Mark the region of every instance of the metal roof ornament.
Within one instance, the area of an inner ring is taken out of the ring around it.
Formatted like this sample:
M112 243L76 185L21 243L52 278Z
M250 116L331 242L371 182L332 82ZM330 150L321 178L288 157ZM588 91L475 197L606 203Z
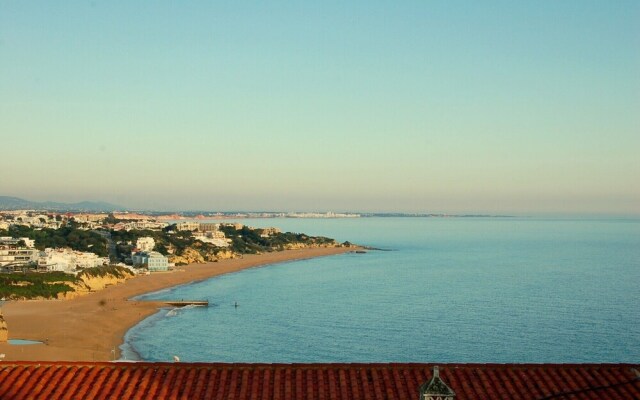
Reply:
M433 376L431 380L427 383L421 385L420 390L420 400L454 400L456 395L454 391L448 386L443 382L439 375L439 367L434 365L433 372Z

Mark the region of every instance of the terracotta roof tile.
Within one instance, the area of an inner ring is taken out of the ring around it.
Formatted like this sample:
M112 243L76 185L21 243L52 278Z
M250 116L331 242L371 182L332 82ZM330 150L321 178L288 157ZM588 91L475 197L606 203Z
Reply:
M74 391L74 397L81 399L88 399L87 395L92 385L94 385L96 380L101 374L105 372L105 365L97 365L93 367L85 365L80 368L88 372L86 378L80 381L76 381L76 387L77 391Z
M246 364L128 363L19 362L0 364L0 398L13 400L30 399L202 399L271 400L294 399L341 400L416 399L420 385L431 378L433 364ZM627 364L441 364L440 376L457 394L456 400L473 399L640 399L640 366Z
M118 367L120 371L118 380L114 387L110 391L111 398L122 398L122 393L124 390L125 386L127 386L130 378L132 374L130 369Z
M204 395L202 398L206 399L210 399L214 398L213 396L215 385L212 385L207 383L205 387L205 390ZM220 374L218 370L214 370L207 374L207 377L208 375L210 381L219 382L221 381L217 378L219 378Z
M120 399L124 400L132 398L132 393L135 389L142 371L142 368L132 368L133 372L128 381L126 386L124 387L124 391L121 395Z
M78 368L73 366L58 366L58 374L53 376L51 382L55 382L56 385L48 384L45 390L41 394L41 396L52 399L56 399L60 398L61 394L67 392L67 387L74 377L78 370Z
M95 398L101 400L113 398L112 393L115 386L121 374L122 370L119 368L113 367L108 377L105 381L102 389L97 391Z

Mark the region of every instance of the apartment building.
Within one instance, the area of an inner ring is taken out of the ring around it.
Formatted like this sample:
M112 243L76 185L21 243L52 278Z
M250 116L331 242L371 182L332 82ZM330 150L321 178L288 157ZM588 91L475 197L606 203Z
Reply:
M164 271L168 271L168 258L160 253L153 251L149 251L145 252L140 252L132 254L132 261L134 265L144 265L151 272Z
M136 248L140 251L144 252L148 252L153 250L155 246L155 240L151 237L142 237L137 239L136 244Z
M16 245L0 245L0 267L10 266L12 267L32 265L38 264L37 263L39 252L38 250L30 248L20 247Z

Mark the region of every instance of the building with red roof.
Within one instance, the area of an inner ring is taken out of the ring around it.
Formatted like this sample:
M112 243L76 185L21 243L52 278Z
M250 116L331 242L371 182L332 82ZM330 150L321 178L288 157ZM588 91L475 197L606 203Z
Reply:
M455 400L476 399L588 399L592 400L621 399L640 399L640 366L631 364L440 364L438 370L434 364L237 364L214 363L31 362L0 362L0 400L38 399L206 399L263 400L308 399L342 400L451 399ZM436 392L440 388L446 392Z

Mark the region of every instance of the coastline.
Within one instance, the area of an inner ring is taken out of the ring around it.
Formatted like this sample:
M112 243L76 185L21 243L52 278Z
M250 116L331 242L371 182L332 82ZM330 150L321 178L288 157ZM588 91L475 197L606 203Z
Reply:
M109 361L120 358L120 348L129 329L161 308L166 306L163 302L130 300L137 296L226 274L251 268L292 261L347 253L359 249L358 247L333 247L329 248L309 248L246 256L239 258L184 266L172 272L138 276L108 288L69 300L27 300L6 302L1 309L8 326L10 339L24 339L44 342L31 345L12 345L0 342L0 353L5 354L3 361Z

